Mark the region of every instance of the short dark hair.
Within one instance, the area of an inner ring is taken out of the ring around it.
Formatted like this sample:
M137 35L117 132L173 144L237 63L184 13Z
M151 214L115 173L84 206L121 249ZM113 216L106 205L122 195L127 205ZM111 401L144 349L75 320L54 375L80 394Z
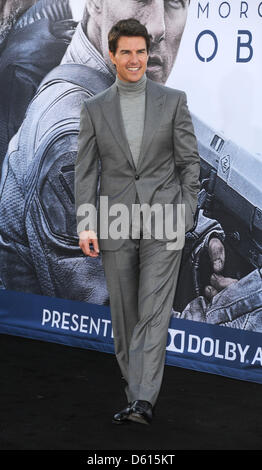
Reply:
M119 38L123 36L132 37L137 36L144 37L146 44L147 52L149 52L150 44L150 37L146 27L137 20L133 18L127 18L129 19L124 19L117 22L110 30L108 34L108 42L109 50L115 55Z

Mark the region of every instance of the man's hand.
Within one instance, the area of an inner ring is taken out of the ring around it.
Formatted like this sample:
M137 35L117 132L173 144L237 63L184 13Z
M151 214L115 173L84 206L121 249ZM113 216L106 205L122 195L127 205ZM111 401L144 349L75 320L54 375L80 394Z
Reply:
M228 287L232 284L238 282L238 279L231 278L229 277L225 277L221 274L223 271L225 263L225 248L222 242L216 237L213 237L209 242L208 248L209 256L214 272L211 276L210 281L210 285L206 286L204 292L207 300L211 301L214 296L224 289Z
M97 235L93 230L89 230L87 231L83 231L79 233L79 245L85 255L92 257L97 257L99 253L99 247L98 242ZM91 251L91 249L90 245L93 244L93 248Z

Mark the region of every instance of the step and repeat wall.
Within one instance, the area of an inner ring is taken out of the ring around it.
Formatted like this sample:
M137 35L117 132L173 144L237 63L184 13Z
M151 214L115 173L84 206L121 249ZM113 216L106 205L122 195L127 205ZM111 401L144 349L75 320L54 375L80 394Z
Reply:
M81 102L106 88L115 80L107 49L107 33L112 25L121 18L135 17L147 26L152 39L147 76L167 86L185 91L197 138L201 164L201 186L194 229L187 233L177 290L170 321L166 351L166 364L262 383L262 123L261 118L262 90L260 84L262 72L262 0L214 0L56 0L11 0L2 3L0 14L0 153L1 171L0 198L0 332L106 352L114 353L109 300L101 259L90 259L84 256L78 245L74 203L74 164L77 153L77 140ZM85 72L76 66L73 73L68 64L86 66Z

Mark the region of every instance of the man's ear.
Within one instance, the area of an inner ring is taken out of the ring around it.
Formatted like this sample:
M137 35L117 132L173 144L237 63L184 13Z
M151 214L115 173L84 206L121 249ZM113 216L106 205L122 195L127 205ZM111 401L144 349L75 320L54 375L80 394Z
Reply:
M115 66L115 57L113 53L109 50L108 53L109 51L109 56L111 60L111 61Z
M88 9L89 14L92 16L92 15L96 15L100 13L101 13L102 9L102 1L104 0L86 0L86 5Z

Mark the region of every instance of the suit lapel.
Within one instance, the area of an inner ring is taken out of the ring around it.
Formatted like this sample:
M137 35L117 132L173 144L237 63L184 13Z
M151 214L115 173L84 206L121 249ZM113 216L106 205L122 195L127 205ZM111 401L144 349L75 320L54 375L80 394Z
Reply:
M146 95L146 99L145 122L140 154L138 162L138 170L149 146L161 121L163 113L163 108L165 101L165 95L162 91L160 86L149 79L147 79ZM135 169L134 163L125 131L120 104L120 99L115 82L108 90L106 94L102 108L107 123L112 133L122 150L132 167Z
M105 98L103 105L103 112L108 125L110 128L113 135L133 168L134 168L134 164L131 152L125 131L120 104L120 100L116 84L113 84L108 91Z
M149 79L147 79L146 98L145 123L143 136L138 164L138 168L140 167L143 160L145 158L146 152L156 132L160 125L162 119L163 113L163 109L165 101L166 95L162 92L161 87L157 84Z

